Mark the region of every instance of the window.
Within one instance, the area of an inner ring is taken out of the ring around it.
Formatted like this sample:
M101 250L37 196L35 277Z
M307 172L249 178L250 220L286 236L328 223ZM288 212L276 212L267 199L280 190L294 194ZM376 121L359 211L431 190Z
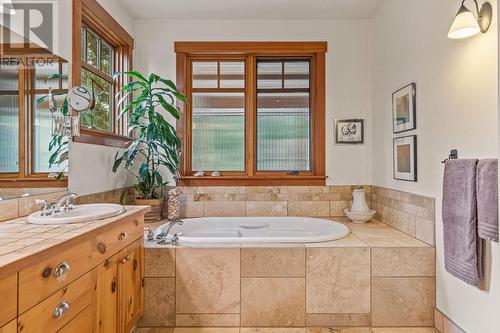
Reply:
M109 43L85 26L82 28L82 55L81 84L95 93L95 108L90 111L86 111L81 114L81 125L89 128L112 132L114 127L114 111L113 82L112 73L114 48L111 47Z
M325 86L324 61L327 43L317 42L305 43L285 42L281 43L253 42L177 42L176 46L177 58L177 86L190 99L188 104L180 105L183 114L177 128L182 137L184 150L181 171L181 184L186 185L318 185L325 184L324 147L324 92ZM205 171L205 177L194 177L196 171ZM220 171L221 177L210 177L212 171Z
M118 118L118 108L114 97L122 86L127 83L128 78L122 77L113 80L113 73L132 70L132 61L133 39L120 25L96 0L74 0L74 10L77 14L73 20L73 42L81 44L80 48L73 48L73 56L74 62L72 76L72 86L82 85L94 92L95 100L95 107L90 111L86 111L80 114L81 135L72 139L77 142L119 147L124 147L131 141L128 137L128 117Z
M57 57L45 54L35 55L31 51L29 56L3 54L0 63L0 141L2 148L0 152L0 183L5 187L18 186L29 187L33 186L62 187L67 186L67 181L56 182L55 179L49 179L49 174L64 171L67 164L49 166L49 143L52 138L53 119L48 107L48 101L38 104L37 99L42 96L47 95L51 86L55 95L58 108L62 105L63 98L57 94L66 93L68 88L68 64ZM62 75L63 79L53 79L47 80L49 76L54 74Z

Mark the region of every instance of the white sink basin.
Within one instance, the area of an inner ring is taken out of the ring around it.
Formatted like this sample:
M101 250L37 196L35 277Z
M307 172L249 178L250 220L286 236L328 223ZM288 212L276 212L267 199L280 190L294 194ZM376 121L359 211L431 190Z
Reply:
M74 209L69 211L56 213L50 216L41 216L41 212L36 212L28 216L27 222L33 224L47 225L62 224L67 224L92 221L116 216L125 212L125 208L121 205L115 204L100 203L98 204L87 204L74 206Z

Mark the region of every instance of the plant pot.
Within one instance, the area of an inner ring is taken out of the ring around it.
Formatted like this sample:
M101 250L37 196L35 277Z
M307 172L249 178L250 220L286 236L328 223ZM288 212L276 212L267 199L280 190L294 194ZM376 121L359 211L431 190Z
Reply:
M160 221L162 217L161 215L163 203L163 199L139 199L135 198L134 200L134 204L137 205L151 206L151 211L145 214L144 219L144 223L151 223Z

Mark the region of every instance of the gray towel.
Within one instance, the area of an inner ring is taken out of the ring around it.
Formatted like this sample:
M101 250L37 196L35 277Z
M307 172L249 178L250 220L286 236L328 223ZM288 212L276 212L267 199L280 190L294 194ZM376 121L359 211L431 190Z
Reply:
M467 283L475 286L479 285L481 273L481 259L480 242L478 242L477 228L476 199L476 172L478 159L464 159L462 160L450 160L446 162L444 174L443 189L443 204L442 211L444 242L445 269L453 275Z
M499 241L498 210L498 159L486 159L478 161L477 170L477 206L478 228L479 237L483 239L497 242Z

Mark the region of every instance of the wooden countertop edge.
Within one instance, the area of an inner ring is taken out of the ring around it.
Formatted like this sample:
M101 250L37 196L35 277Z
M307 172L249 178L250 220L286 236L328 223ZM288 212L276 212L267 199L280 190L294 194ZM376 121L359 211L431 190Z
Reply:
M19 259L3 266L0 266L0 280L14 274L28 267L35 262L37 262L49 258L55 254L68 248L90 239L112 228L123 220L146 214L151 210L151 206L135 206L133 207L138 210L132 212L127 211L123 214L115 217L116 220L107 224L90 231L82 233L82 234L61 242L28 256Z

